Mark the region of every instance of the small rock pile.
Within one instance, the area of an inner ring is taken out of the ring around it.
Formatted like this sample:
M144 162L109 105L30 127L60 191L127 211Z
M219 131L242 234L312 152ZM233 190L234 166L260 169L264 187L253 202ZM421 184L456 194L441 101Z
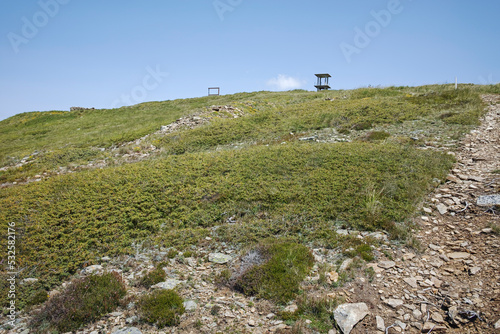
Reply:
M80 107L72 107L71 106L70 111L80 111L91 110L95 110L95 108L94 107L90 108Z

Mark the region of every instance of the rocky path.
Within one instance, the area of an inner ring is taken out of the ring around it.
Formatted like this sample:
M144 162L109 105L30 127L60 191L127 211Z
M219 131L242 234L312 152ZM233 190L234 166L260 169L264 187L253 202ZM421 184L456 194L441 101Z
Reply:
M422 216L415 220L421 228L417 236L420 252L408 248L392 249L386 252L390 257L372 266L376 273L374 280L369 286L361 278L350 284L352 302L364 302L370 306L370 314L353 329L351 333L500 333L500 218L499 205L493 206L500 199L494 195L500 192L500 96L483 96L489 104L489 111L479 127L466 136L460 149L456 153L457 163L444 184L429 195L422 207Z

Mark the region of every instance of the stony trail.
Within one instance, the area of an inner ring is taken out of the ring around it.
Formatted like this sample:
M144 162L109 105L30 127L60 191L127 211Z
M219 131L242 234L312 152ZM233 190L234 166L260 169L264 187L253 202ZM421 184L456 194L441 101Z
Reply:
M420 246L420 252L407 248L393 249L388 252L391 258L372 266L377 274L370 285L360 278L345 288L352 302L364 302L371 306L370 314L350 333L500 333L500 241L498 228L500 224L499 207L493 205L491 199L499 200L492 194L500 194L500 97L488 95L482 97L489 105L488 112L483 118L480 126L466 136L456 154L457 163L445 183L428 196L422 208L423 215L415 220L421 228L416 237ZM487 206L476 205L482 196L491 196Z

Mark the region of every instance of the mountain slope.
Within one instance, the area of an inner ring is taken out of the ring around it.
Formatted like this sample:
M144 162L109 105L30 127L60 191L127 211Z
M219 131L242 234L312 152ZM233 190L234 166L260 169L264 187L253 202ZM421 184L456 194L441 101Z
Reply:
M479 95L484 92L500 92L498 86L465 86L456 91L447 86L372 88L349 91L268 93L262 92L220 97L149 103L113 110L22 114L0 122L2 145L0 152L0 179L4 187L0 194L0 220L6 230L8 222L15 222L20 279L35 278L40 280L32 286L19 286L18 306L22 308L41 290L50 290L88 265L100 263L101 257L135 253L134 247L186 250L193 246L201 248L207 235L217 243L241 249L270 237L290 240L313 247L324 247L336 250L340 256L368 259L373 258L373 247L381 241L340 234L338 230L381 231L397 242L415 243L410 220L427 192L444 180L453 162L453 156L446 153L456 147L463 134L476 124L485 109ZM162 126L194 114L206 121L165 132L159 131ZM7 239L4 235L1 246L7 248ZM227 114L227 110L238 110L237 115ZM4 283L2 297L7 295Z

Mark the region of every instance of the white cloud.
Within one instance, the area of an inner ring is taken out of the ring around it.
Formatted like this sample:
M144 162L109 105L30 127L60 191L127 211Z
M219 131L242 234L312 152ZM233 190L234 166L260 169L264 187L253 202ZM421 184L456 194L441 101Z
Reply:
M298 89L302 87L305 83L305 82L298 79L286 75L280 74L277 78L273 78L269 80L268 80L267 84L276 88L279 90L289 90Z

